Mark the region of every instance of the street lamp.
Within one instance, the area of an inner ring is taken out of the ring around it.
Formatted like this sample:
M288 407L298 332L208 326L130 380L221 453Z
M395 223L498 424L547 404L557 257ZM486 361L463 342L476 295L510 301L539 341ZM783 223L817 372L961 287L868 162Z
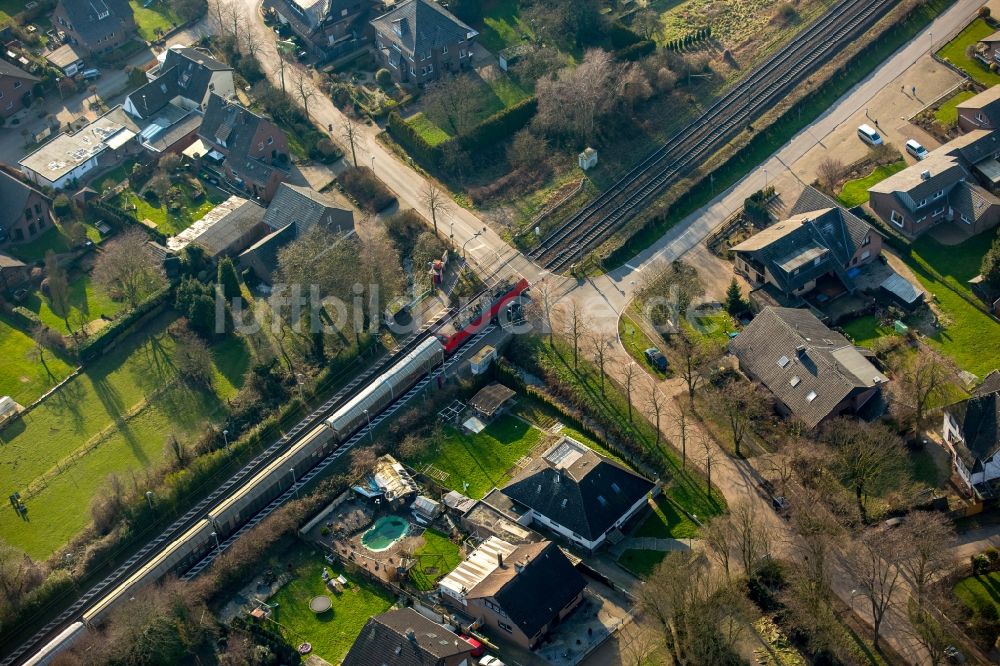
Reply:
M454 237L454 220L450 220L450 237L453 241Z
M212 531L211 535L215 541L216 546L216 550L220 552L221 548L217 532Z
M229 445L228 440L228 430L224 428L223 433L225 446L228 450Z
M366 417L367 423L367 427L370 438L370 443L374 444L373 439L373 432L371 424L370 416L369 412L366 408L363 412Z
M373 154L371 157L372 171L374 176L375 168L375 157Z
M480 230L478 231L463 244L462 252L463 260L466 260L466 248L467 244L476 238L481 234L486 232L487 228L485 226Z
M152 491L148 491L144 494L150 509L153 509L153 493Z
M768 172L766 168L763 168L764 182L764 190L766 196L766 192L768 183Z
M296 486L297 482L296 475L294 467L289 468L293 478L293 485L295 498L298 499L298 490Z

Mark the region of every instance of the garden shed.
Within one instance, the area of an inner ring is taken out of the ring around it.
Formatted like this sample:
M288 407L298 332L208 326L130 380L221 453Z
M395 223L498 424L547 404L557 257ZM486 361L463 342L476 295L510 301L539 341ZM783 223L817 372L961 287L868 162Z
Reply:
M480 390L468 403L478 414L487 419L491 419L502 412L511 402L515 392L509 388L499 383L495 382Z

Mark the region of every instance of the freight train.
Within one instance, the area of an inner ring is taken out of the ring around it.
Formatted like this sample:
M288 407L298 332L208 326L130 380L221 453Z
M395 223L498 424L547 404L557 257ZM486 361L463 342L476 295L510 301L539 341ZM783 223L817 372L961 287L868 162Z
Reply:
M129 598L136 589L169 573L187 570L222 540L234 533L258 512L293 484L297 474L301 476L335 450L355 432L410 389L422 377L460 348L466 341L503 314L504 308L527 291L529 284L523 279L512 285L507 284L484 294L464 309L450 329L430 336L373 380L320 424L309 431L255 475L236 492L216 506L152 559L99 599L83 613L82 622L72 623L25 663L31 666L43 666L74 642L87 626L97 625L118 601Z

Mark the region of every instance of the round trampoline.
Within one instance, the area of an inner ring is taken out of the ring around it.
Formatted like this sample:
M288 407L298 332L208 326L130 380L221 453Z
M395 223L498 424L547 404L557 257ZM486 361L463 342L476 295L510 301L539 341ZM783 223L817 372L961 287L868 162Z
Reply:
M332 607L332 601L329 596L322 595L313 598L309 604L310 610L316 614L320 614L330 610Z

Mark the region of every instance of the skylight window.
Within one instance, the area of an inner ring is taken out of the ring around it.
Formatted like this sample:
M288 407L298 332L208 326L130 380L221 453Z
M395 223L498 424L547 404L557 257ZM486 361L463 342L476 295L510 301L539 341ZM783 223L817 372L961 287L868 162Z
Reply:
M814 401L816 399L817 395L815 391L811 391L807 394L806 399L809 403L810 402Z
M790 384L793 388L794 387L798 386L801 382L801 378L797 376L793 376L790 380Z
M786 368L790 363L790 359L784 355L779 358L777 362L778 366L782 368Z

